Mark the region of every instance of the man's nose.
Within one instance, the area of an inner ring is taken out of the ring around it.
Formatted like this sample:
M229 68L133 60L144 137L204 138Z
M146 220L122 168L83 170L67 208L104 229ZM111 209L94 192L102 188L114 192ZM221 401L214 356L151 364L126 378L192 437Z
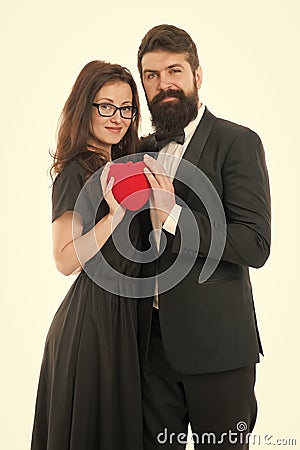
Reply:
M169 74L163 74L163 72L160 76L159 80L158 89L163 91L174 88L173 87L173 83L171 79L170 78Z

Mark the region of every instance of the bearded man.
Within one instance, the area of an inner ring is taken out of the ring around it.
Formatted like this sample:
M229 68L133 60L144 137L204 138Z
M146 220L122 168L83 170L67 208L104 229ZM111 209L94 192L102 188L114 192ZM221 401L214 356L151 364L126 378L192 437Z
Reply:
M198 93L202 80L202 73L195 44L185 31L170 25L159 25L150 30L142 40L138 54L138 67L156 133L142 140L142 152L158 152L158 158L144 157L147 168L145 172L153 191L150 208L142 214L145 251L149 246L149 236L154 229L158 255L155 263L145 264L144 276L149 276L149 266L156 277L154 298L140 299L139 324L144 410L144 450L185 448L188 424L191 425L196 449L226 448L245 449L249 446L246 434L252 431L256 420L257 406L254 390L256 364L262 351L256 319L248 267L260 268L266 262L270 251L270 198L268 176L263 147L259 136L249 128L215 117L199 99ZM172 268L180 258L183 270L190 261L191 268L182 279L179 269L170 289L160 284L168 270ZM201 173L211 184L213 192L208 203L191 187L196 185ZM215 262L216 268L205 282L199 282L199 275L207 259ZM222 206L224 220L212 220L208 210L214 208L214 202ZM223 234L225 239L214 245L215 253L211 253L212 239ZM190 238L196 225L199 238Z

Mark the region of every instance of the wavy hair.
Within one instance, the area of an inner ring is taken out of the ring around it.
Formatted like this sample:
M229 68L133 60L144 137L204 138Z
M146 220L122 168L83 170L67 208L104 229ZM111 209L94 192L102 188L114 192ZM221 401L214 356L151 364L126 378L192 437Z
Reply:
M103 151L96 153L87 149L88 141L95 140L95 137L91 134L90 123L94 98L98 91L107 83L122 82L128 83L131 88L133 99L132 104L139 109L139 101L136 83L128 69L119 65L97 60L87 63L79 74L62 111L59 121L57 135L57 144L55 154L49 153L53 158L53 163L50 168L50 174L52 181L54 176L62 171L65 166L73 160L78 160L81 165L86 169L86 179L90 176L97 170L107 162L107 152ZM136 152L138 148L138 130L140 117L138 112L120 143L112 146L112 159L131 154Z

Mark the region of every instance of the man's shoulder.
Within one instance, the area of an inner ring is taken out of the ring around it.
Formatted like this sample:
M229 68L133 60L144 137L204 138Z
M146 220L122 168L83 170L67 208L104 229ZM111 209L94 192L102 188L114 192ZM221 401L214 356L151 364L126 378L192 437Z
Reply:
M205 119L212 120L214 121L212 129L212 134L219 137L223 140L227 141L231 141L240 135L247 134L251 136L259 139L257 133L250 128L244 125L225 119L216 116L207 109L206 107L202 118L198 124L197 129L201 130L202 125L206 126L205 125ZM147 152L152 151L156 146L155 133L151 133L146 136L141 136L140 141L140 152Z
M247 126L238 123L225 119L217 117L214 126L214 133L218 133L224 137L233 138L234 138L245 133L255 135L257 135L256 132Z

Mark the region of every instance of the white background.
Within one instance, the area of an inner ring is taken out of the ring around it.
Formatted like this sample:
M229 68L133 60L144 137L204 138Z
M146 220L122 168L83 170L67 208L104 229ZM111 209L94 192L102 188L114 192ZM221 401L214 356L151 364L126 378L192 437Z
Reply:
M297 439L297 445L284 448L300 448L299 419L299 275L298 263L299 245L299 79L299 2L295 0L231 0L139 1L18 0L1 6L1 84L0 88L1 140L1 276L0 331L1 359L0 448L4 450L28 450L29 446L38 378L45 337L52 318L74 278L61 276L54 267L51 244L51 181L46 171L52 162L47 151L55 148L55 134L58 117L78 73L87 62L98 58L124 65L131 69L137 81L136 55L141 38L151 27L161 23L174 24L188 31L197 44L204 75L200 98L215 115L246 125L258 132L264 143L271 182L273 214L273 239L271 256L264 268L251 271L258 319L266 356L258 368L256 393L260 407L255 433L273 435L272 443L281 438ZM143 93L140 88L144 118L141 133L151 129ZM258 448L271 448L262 444Z

